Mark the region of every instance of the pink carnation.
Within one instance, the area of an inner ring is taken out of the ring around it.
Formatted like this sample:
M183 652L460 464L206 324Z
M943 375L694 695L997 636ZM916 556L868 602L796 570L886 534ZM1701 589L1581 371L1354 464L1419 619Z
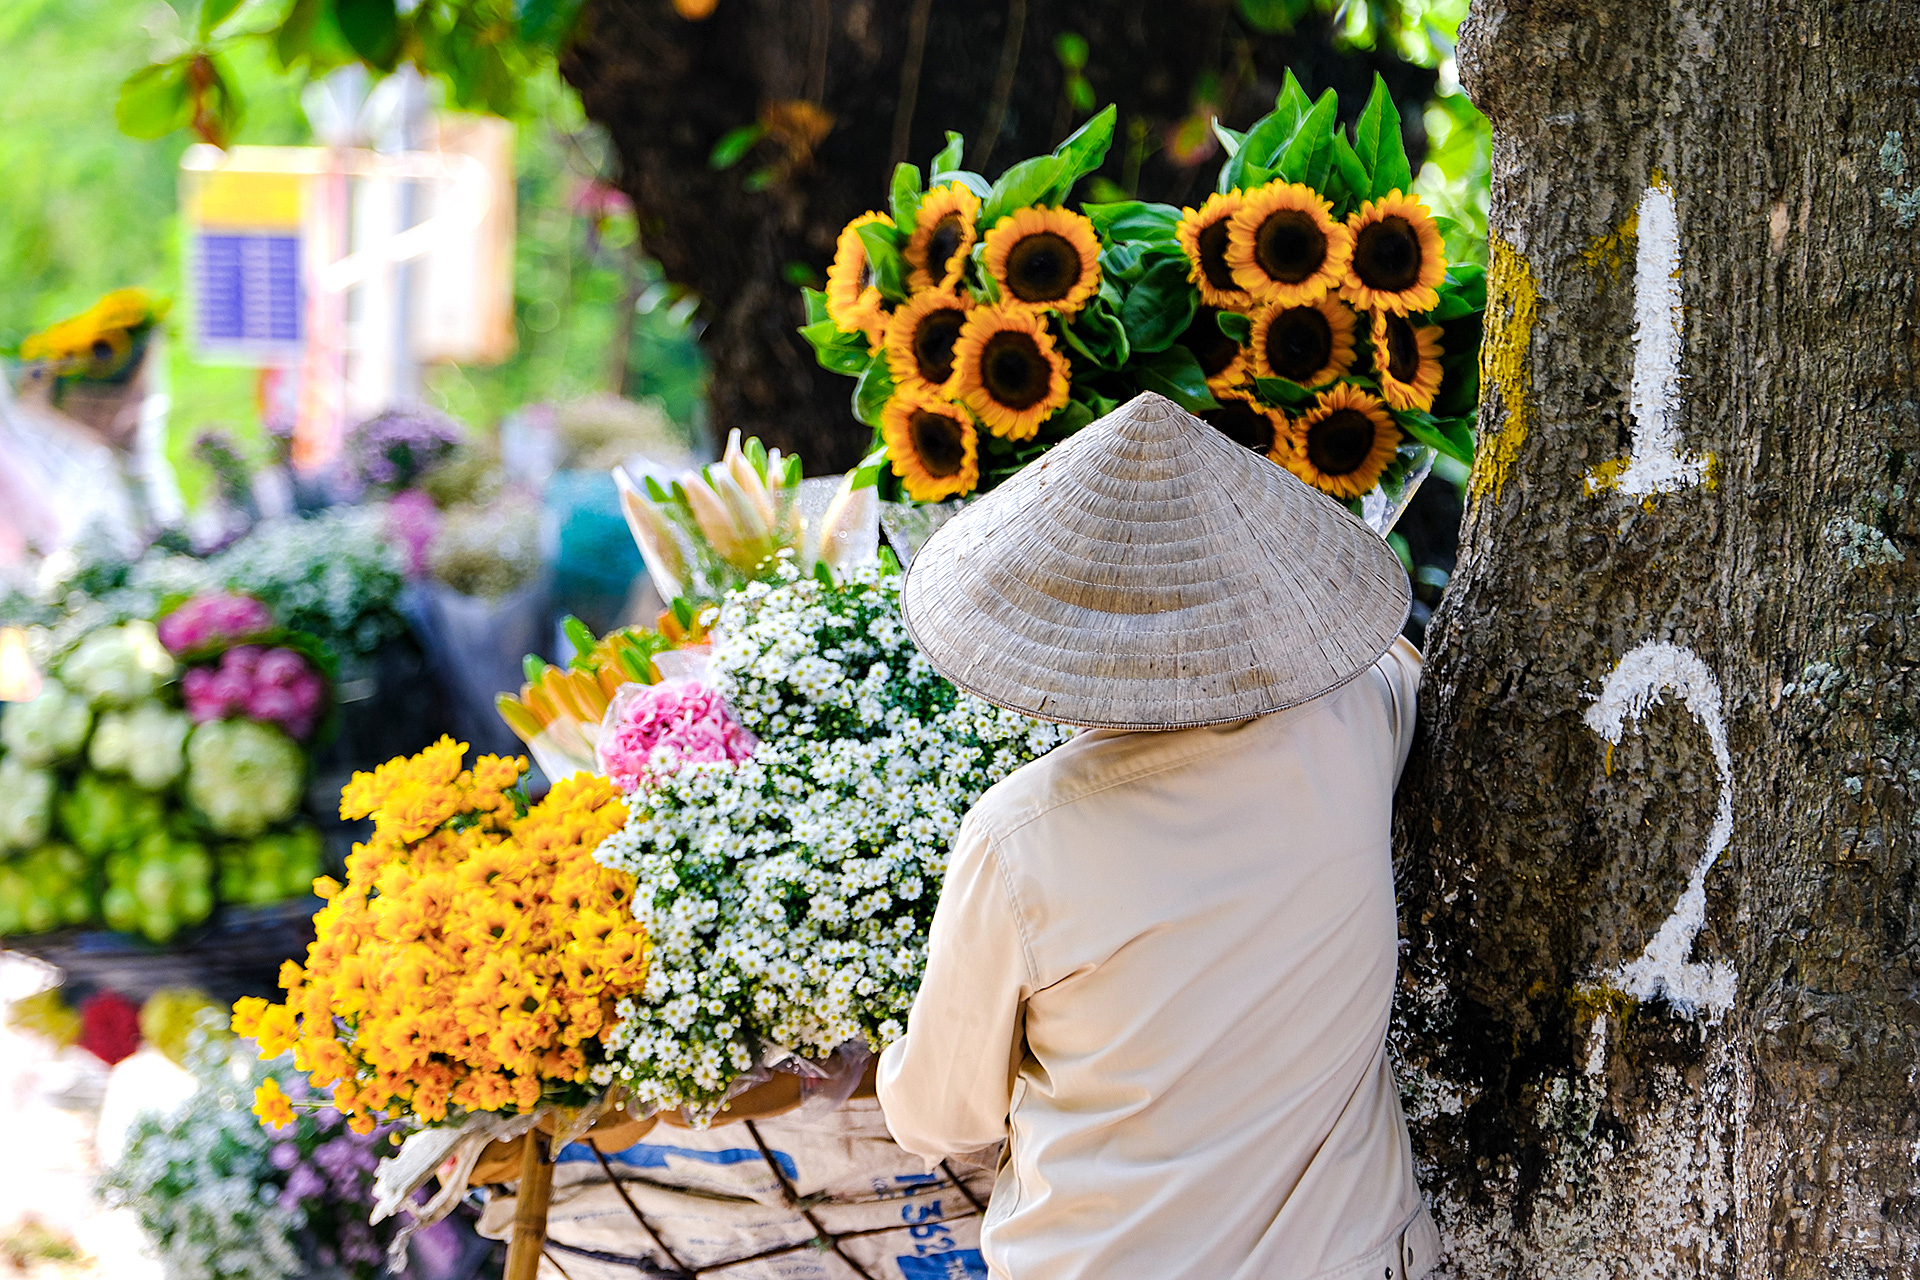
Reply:
M192 667L182 678L182 697L191 718L197 723L237 716L278 724L292 737L303 740L313 731L325 700L325 681L303 656L291 649L239 646L223 654L217 667Z
M719 694L695 680L667 680L656 684L628 686L617 696L597 751L602 770L622 791L637 791L656 768L652 758L657 749L664 749L668 764L746 761L759 744L735 719Z
M386 527L389 536L399 542L405 551L408 565L407 576L416 579L423 578L428 572L432 544L440 529L442 517L432 498L422 491L410 489L398 494L388 501L386 509Z
M173 653L183 653L259 634L271 629L273 622L270 611L264 603L250 596L222 593L206 593L194 597L162 618L157 625L159 640Z

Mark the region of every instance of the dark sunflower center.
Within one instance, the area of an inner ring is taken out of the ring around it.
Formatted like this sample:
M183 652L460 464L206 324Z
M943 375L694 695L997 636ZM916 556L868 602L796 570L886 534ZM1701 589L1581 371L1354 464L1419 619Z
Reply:
M1269 278L1285 284L1298 284L1310 278L1324 265L1329 244L1324 232L1306 210L1281 209L1268 216L1256 231L1254 254L1257 263Z
M1195 318L1182 334L1181 341L1194 355L1205 375L1210 378L1222 372L1228 367L1239 352L1239 345L1220 330L1216 318L1221 313L1213 307L1202 306L1196 309Z
M980 361L981 382L995 402L1014 409L1025 409L1045 399L1048 394L1051 368L1031 334L1015 330L1008 330L993 334L983 345Z
M1006 273L1009 290L1021 301L1032 303L1052 302L1066 297L1080 278L1081 264L1079 253L1067 239L1053 232L1038 232L1023 237L1009 252L1006 262Z
M1201 412L1201 418L1230 439L1260 454L1267 454L1273 447L1274 425L1266 414L1257 411L1243 401L1225 401L1217 408Z
M863 252L861 258L857 280L858 291L863 292L869 287L873 286L875 277L870 261Z
M915 451L928 474L936 478L943 479L959 474L964 462L964 433L959 423L947 415L918 409L909 424Z
M1423 261L1423 253L1418 235L1407 220L1398 216L1389 216L1364 227L1355 239L1354 271L1367 288L1395 292L1417 285Z
M1389 313L1386 317L1387 372L1395 381L1412 384L1418 372L1420 363L1417 336L1413 326L1405 317Z
M944 383L952 373L954 343L964 322L964 313L957 309L942 309L930 312L919 321L912 336L912 350L919 375L928 382L936 385Z
M1234 281L1226 256L1229 239L1229 218L1224 215L1198 233L1197 242L1200 258L1200 268L1210 286L1218 291L1238 293L1240 289Z
M1356 410L1342 409L1313 425L1307 432L1307 456L1315 469L1326 476L1342 476L1358 470L1368 457L1373 447L1376 430L1375 424L1367 415Z
M944 279L950 261L961 245L964 233L963 225L958 214L951 213L942 217L934 226L927 242L926 257L926 272L938 283Z
M1317 307L1300 306L1286 309L1274 317L1266 331L1265 353L1269 364L1278 376L1305 384L1332 361L1334 338L1329 321Z

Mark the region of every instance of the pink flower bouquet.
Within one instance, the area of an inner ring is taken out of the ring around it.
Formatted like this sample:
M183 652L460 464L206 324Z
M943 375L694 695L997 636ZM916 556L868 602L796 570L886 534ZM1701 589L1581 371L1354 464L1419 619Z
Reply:
M217 667L198 667L188 670L182 680L182 694L189 716L197 723L237 716L278 724L295 740L304 740L314 731L325 701L325 680L302 655L292 649L240 646L224 652Z
M274 624L270 610L263 602L250 596L226 593L204 593L193 597L160 620L157 625L159 639L168 650L177 655L205 649L262 634L272 629Z
M686 763L739 762L751 757L758 741L738 723L720 695L696 680L670 679L652 685L632 684L622 687L609 707L595 754L602 772L625 793L640 789L656 773Z

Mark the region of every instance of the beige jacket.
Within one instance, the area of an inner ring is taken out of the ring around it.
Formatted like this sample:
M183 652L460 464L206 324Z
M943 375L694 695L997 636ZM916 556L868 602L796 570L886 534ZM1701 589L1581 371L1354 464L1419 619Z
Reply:
M1368 672L1331 694L1290 710L1228 726L1167 732L1088 731L1009 777L975 806L958 835L932 927L929 964L904 1037L882 1055L878 1086L890 1130L904 1147L931 1160L1009 1140L983 1230L982 1252L1000 1280L1389 1280L1425 1275L1439 1246L1413 1177L1406 1124L1384 1049L1398 950L1389 838L1392 795L1412 734L1420 655L1401 640Z

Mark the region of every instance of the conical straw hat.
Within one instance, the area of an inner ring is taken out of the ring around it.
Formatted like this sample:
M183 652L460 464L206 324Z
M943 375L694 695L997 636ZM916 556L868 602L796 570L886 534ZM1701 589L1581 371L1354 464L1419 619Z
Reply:
M955 684L996 704L1050 721L1103 729L1170 729L1245 720L1316 698L1366 670L1390 645L1406 619L1410 598L1407 577L1388 545L1345 509L1157 394L1142 394L1064 442L944 525L913 558L903 590L905 625L932 665Z

